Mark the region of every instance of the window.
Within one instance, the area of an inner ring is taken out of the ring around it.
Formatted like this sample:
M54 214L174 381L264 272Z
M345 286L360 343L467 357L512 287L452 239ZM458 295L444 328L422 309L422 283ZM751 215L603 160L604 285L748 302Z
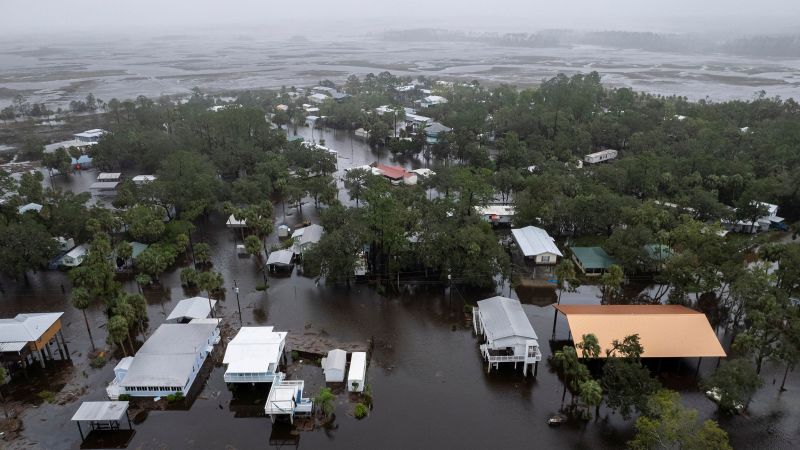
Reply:
M549 263L551 258L550 255L541 255L540 258L541 262L545 263Z

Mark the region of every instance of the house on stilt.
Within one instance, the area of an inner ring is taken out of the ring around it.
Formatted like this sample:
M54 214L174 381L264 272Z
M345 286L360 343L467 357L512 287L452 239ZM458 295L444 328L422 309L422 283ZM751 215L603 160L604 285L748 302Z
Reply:
M473 307L473 325L476 333L486 341L479 346L481 354L488 365L487 374L491 371L492 365L497 369L500 363L514 363L515 368L522 362L523 375L527 375L528 365L533 365L533 376L537 375L539 361L542 359L537 336L519 301L498 296L479 301L477 307Z

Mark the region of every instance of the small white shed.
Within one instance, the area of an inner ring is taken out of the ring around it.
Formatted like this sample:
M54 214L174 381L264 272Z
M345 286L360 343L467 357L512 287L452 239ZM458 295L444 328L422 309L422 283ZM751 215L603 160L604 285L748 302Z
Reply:
M335 349L328 352L327 357L322 358L321 365L324 371L326 383L333 382L343 382L345 377L346 356L347 352L340 349Z
M353 352L351 355L350 367L349 368L347 386L349 392L363 392L365 387L366 359L366 352Z

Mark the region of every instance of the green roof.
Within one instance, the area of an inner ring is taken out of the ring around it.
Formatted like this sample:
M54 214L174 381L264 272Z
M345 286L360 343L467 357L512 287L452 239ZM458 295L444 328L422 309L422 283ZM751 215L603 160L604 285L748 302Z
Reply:
M660 244L649 244L644 246L644 249L650 259L659 261L663 261L669 258L673 253L670 247L666 245Z
M149 247L149 245L147 244L142 243L138 242L131 242L132 252L131 258L134 259L137 257Z
M617 262L600 247L569 247L570 250L580 263L581 266L586 270L607 269Z

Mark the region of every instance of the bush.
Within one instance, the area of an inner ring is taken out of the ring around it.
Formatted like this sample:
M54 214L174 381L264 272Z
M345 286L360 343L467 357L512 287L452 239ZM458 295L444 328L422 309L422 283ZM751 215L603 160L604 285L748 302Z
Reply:
M51 391L47 390L43 390L36 395L42 400L49 403L54 403L55 399L55 393Z
M165 396L165 400L166 399L168 403L174 403L183 400L184 397L182 392L175 392L175 393Z
M131 400L131 396L128 394L120 394L118 398L119 401L129 401Z
M258 283L255 287L256 290L259 291L264 291L269 287L268 284L262 283Z
M106 363L106 359L103 355L99 355L96 357L91 359L90 362L90 366L95 369L98 369L104 367Z
M195 286L198 280L198 271L191 267L188 267L181 269L180 274L181 285L186 287Z
M355 405L354 414L355 418L360 419L358 420L365 418L368 414L368 410L367 406L362 403L358 403Z
M293 361L295 361L299 359L299 353L296 351L291 351L290 355Z

